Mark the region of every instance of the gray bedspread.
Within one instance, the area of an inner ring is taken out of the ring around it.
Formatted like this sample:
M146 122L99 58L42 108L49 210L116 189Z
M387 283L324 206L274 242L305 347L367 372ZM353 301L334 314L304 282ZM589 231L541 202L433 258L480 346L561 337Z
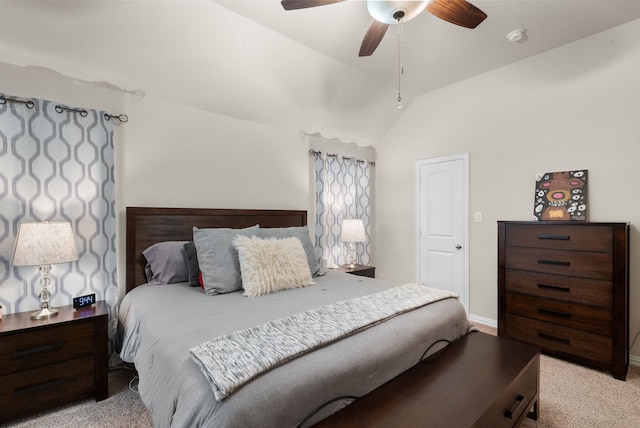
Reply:
M139 389L141 398L150 411L155 427L296 427L317 408L339 396L362 396L416 364L431 345L441 340L453 341L466 333L469 327L464 309L456 299L445 299L393 318L378 325L294 359L259 376L222 401L216 401L205 377L191 358L189 352L191 348L216 337L337 301L355 298L392 287L398 284L330 271L326 276L315 278L316 285L252 298L242 296L241 292L207 297L200 289L181 284L140 286L128 293L121 305L119 318L123 332L121 358L125 361L134 363L140 375ZM345 406L349 399L335 401L318 412L304 426L309 426ZM430 354L441 348L439 344L430 349Z

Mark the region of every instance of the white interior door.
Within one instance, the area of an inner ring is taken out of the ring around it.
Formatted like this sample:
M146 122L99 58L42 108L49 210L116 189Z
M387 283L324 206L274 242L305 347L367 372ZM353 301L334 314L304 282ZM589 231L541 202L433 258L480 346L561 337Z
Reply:
M468 313L468 255L467 251L468 197L468 154L417 161L417 229L418 233L417 246L417 279L431 287L449 290L458 294L463 305Z

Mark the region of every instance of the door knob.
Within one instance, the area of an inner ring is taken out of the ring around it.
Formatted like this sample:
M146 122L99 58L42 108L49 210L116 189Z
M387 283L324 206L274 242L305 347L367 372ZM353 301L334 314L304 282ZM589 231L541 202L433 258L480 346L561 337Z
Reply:
M460 249L463 247L459 244L456 244L455 248L459 250Z

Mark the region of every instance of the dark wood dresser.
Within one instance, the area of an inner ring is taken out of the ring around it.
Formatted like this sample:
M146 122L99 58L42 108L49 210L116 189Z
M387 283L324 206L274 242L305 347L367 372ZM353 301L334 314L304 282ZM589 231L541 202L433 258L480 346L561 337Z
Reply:
M74 310L72 306L57 307L59 314L49 319L31 320L29 312L5 315L0 322L0 424L14 418L35 413L42 410L84 398L94 397L98 400L106 399L108 395L108 339L107 335L108 309L105 301L99 301L93 306Z
M625 380L629 361L628 345L629 327L628 288L629 228L627 223L549 222L513 222L499 221L498 227L498 336L514 339L540 347L543 352L611 372L616 379Z

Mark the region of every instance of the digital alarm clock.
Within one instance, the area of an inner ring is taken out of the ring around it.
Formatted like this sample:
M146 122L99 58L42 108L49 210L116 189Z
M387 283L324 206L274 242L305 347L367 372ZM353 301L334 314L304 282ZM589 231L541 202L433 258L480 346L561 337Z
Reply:
M76 297L73 300L73 309L77 309L85 307L90 306L96 302L96 300L95 293L92 294Z

